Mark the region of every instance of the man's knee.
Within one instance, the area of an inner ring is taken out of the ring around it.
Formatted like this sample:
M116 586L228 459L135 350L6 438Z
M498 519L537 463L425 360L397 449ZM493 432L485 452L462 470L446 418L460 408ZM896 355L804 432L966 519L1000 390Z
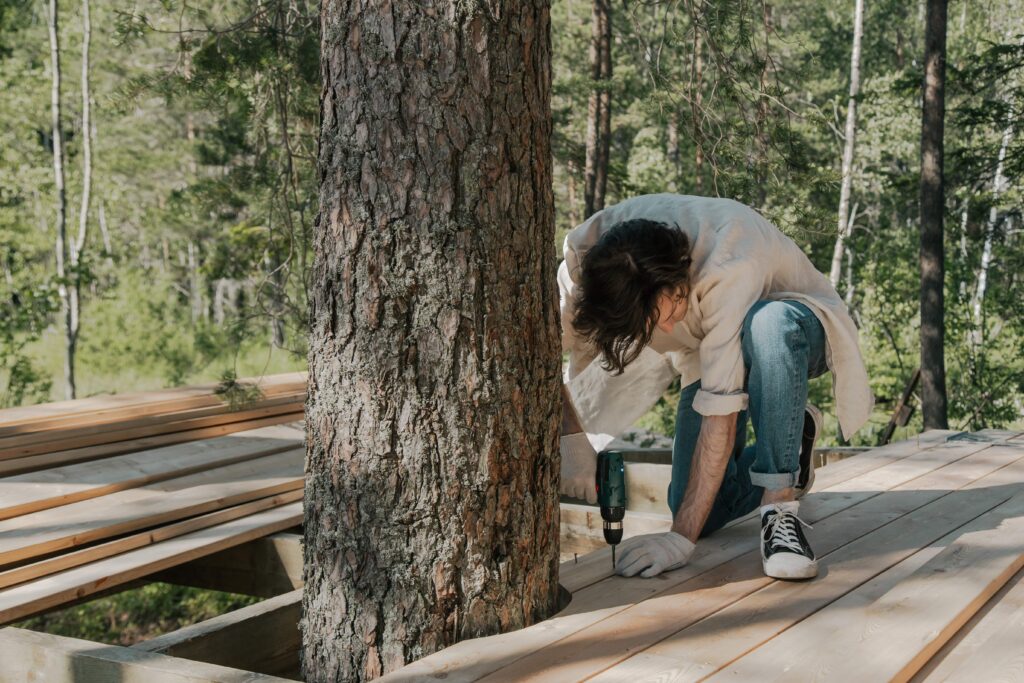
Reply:
M744 319L741 336L744 355L748 358L752 357L756 351L775 347L780 344L791 348L795 345L805 340L805 332L798 319L799 313L794 307L783 301L766 301L762 300L754 304L747 313Z

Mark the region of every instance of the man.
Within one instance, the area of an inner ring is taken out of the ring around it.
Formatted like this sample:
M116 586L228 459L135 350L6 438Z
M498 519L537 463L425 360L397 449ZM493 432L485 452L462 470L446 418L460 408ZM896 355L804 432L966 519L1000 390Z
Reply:
M808 380L831 370L841 433L850 436L867 420L873 404L854 324L836 291L794 242L752 209L729 199L658 194L635 197L597 213L567 235L559 276L564 350L569 352L568 384L563 387L562 492L595 502L596 451L651 407L676 375L682 377L668 498L674 521L670 531L635 537L624 542L616 569L621 575L650 577L687 563L698 539L760 506L762 562L766 575L786 579L815 577L818 564L798 518L798 500L813 484L812 451L821 425L818 410L806 404ZM745 446L747 416L754 426L755 444Z

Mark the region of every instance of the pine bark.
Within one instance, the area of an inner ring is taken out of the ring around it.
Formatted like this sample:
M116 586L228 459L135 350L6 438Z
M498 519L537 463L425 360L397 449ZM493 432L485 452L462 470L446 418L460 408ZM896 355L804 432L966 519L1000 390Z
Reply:
M944 206L944 95L947 11L947 0L927 0L924 90L922 114L920 199L920 257L921 373L923 425L925 429L944 429L948 427L944 347L945 324L944 313L944 233L943 228Z
M547 1L496 4L397 0L383 5L325 1L321 6L322 121L319 164L320 212L315 224L311 298L305 515L304 674L308 682L370 679L465 638L515 629L548 617L556 607L558 590L559 354L550 139L550 21Z

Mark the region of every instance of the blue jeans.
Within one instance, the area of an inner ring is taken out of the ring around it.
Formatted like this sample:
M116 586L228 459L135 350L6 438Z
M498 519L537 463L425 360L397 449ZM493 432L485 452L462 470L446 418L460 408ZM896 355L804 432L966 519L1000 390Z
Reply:
M795 486L800 472L799 460L809 380L828 371L825 354L825 333L819 320L806 306L794 300L756 302L747 313L742 328L742 352L746 371L745 390L749 397L748 408L738 414L734 449L726 469L723 481L701 535L706 536L733 519L743 516L759 506L765 489L779 489ZM677 411L672 460L672 478L668 491L669 506L674 517L682 501L688 481L702 416L693 409L693 399L700 385L698 381L682 388ZM755 444L746 446L748 411L754 428Z

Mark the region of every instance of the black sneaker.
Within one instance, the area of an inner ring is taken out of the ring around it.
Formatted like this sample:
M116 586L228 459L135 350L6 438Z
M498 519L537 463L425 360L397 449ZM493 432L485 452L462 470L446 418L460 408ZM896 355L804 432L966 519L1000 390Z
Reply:
M822 430L822 415L819 409L809 403L805 410L805 416L802 437L800 456L800 472L796 486L796 498L798 499L805 495L812 487L814 480L814 463L813 456L815 443Z
M800 579L811 578L817 575L817 563L816 558L802 530L803 522L796 515L799 504L794 501L774 504L762 508L761 552L764 571L767 576L779 579Z

